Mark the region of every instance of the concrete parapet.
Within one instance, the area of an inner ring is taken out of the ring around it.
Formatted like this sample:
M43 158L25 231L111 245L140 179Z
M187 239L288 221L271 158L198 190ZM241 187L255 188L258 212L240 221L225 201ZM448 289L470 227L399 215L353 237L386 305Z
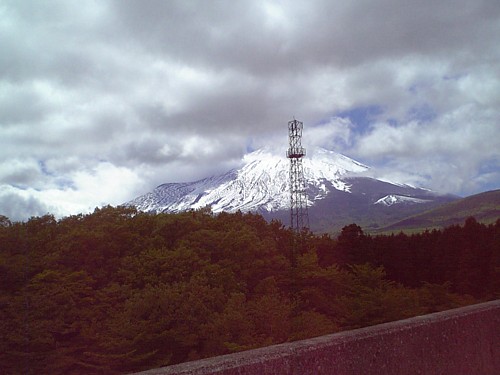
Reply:
M365 328L288 343L161 368L138 373L142 375L203 375L207 374L230 375L330 374L334 375L375 374L396 375L411 374L470 375L493 375L500 374L500 300L489 302Z

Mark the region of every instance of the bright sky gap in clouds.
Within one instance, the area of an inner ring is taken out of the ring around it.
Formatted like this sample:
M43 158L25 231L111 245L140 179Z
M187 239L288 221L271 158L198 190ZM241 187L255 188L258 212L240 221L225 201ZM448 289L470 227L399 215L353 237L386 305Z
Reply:
M309 147L316 145L337 151L372 167L374 176L464 196L500 187L500 2L496 0L442 0L438 1L382 0L169 1L109 0L96 1L0 0L0 213L18 221L49 212L58 216L90 211L103 204L119 205L165 182L190 181L223 172L238 165L245 152L274 142L276 149L286 150L287 122L294 116L305 123L303 145Z

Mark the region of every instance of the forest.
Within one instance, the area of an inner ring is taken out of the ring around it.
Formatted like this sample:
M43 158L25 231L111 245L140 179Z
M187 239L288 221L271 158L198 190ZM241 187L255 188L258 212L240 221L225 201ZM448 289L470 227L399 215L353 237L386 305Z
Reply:
M173 214L146 214L129 207L109 207L57 220L51 214L15 223L0 215L0 373L5 374L121 374L377 324L493 299L500 298L500 219L487 226L470 217L463 225L413 234L368 236L356 223L346 226L337 238L304 231L298 235L278 221L267 222L259 215L250 213L214 214L209 209Z

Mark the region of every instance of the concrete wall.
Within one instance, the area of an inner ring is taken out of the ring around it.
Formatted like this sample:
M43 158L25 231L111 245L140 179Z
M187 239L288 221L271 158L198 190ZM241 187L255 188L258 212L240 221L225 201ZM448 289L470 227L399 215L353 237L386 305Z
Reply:
M139 373L145 375L189 374L193 375L212 374L224 375L327 374L343 375L350 374L400 375L404 374L477 375L500 374L500 300L481 304L345 332L228 355L161 368Z

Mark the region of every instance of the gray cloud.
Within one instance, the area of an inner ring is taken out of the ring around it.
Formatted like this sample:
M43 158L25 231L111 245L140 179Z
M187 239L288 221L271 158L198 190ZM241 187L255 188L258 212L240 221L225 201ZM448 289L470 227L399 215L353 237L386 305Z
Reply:
M406 0L346 1L150 1L114 0L79 3L59 0L37 2L4 0L0 6L0 51L0 87L0 187L9 192L9 200L0 201L0 209L20 219L49 209L64 214L87 209L104 202L118 204L163 182L197 179L237 166L246 149L277 143L286 147L287 122L293 115L304 122L307 130L304 141L333 148L376 168L379 174L455 193L471 193L498 186L500 95L500 50L497 39L500 34L500 6L497 1L448 0L424 3ZM369 107L380 109L371 118L356 118L356 110ZM123 179L122 187L116 192L115 178Z
M0 214L8 217L13 221L22 221L32 216L41 216L49 213L49 207L32 196L24 196L14 189L8 189L0 187Z

